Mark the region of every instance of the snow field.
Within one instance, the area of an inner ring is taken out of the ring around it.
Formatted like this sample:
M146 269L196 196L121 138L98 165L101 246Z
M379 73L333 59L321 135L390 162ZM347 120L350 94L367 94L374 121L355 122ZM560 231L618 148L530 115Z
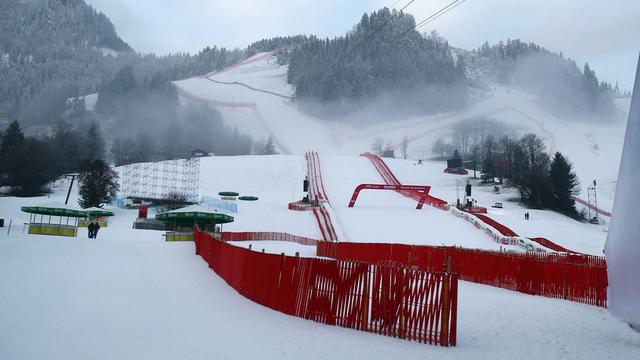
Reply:
M232 223L223 225L223 230L237 232L249 231L272 232L284 232L316 239L321 239L321 234L310 212L301 212L288 210L288 203L304 198L303 183L306 172L304 156L296 156L278 155L276 156L251 156L202 158L200 179L201 187L201 195L210 195L215 196L222 191L234 191L244 195L257 196L260 200L256 202L238 201L238 213L232 215L236 220Z
M399 154L399 145L405 136L409 139L409 155L413 158L430 158L433 143L439 138L447 139L451 134L450 126L459 122L483 116L495 119L513 128L518 136L530 131L537 134L545 141L549 154L559 150L574 163L576 171L582 183L582 198L586 198L586 188L597 178L599 185L599 203L604 210L610 211L612 206L626 123L630 104L628 99L618 100L619 111L615 118L592 122L561 119L545 111L536 101L535 97L513 88L496 85L482 97L476 99L465 109L461 111L396 120L363 126L368 115L361 113L362 123L352 125L315 119L299 111L293 103L280 97L248 89L240 85L215 83L205 78L194 78L175 83L179 87L189 93L209 99L224 101L256 103L256 112L244 108L220 107L229 125L236 126L243 132L262 138L273 135L289 153L301 154L311 149L327 154L342 155L356 155L369 150L376 137L388 140ZM287 66L278 65L276 57L264 52L226 71L208 75L213 80L227 82L239 82L256 88L275 92L287 96L293 95L294 89L286 81Z
M421 211L415 209L417 202L392 191L383 191L365 190L361 192L354 208L348 208L348 204L354 190L358 185L364 183L383 184L382 179L368 159L363 157L331 156L322 156L323 176L327 193L332 202L332 207L348 242L399 243L425 245L436 245L459 246L492 250L499 250L500 246L471 225L452 216L445 212L426 205Z
M316 323L284 315L251 302L233 291L207 267L206 263L194 254L193 244L137 241L137 231L130 230L129 240L125 242L28 236L21 239L1 239L0 244L0 288L4 289L0 302L0 358L7 359L173 359L242 359L251 358L280 359L399 359L513 359L515 354L521 359L559 358L568 359L632 359L640 355L640 335L602 309L564 301L530 296L485 286L460 282L458 344L457 348L441 348Z
M319 324L283 315L244 299L218 278L194 252L193 243L164 243L160 232L130 229L138 211L116 209L109 228L101 230L97 240L88 240L82 232L78 239L24 235L15 228L7 238L5 231L0 234L0 357L5 359L176 359L242 359L259 357L269 359L399 359L534 359L545 358L582 359L631 359L640 356L640 336L604 309L560 300L532 296L460 281L458 315L458 347L447 349ZM318 238L306 232L318 231L310 213L285 210L291 198L300 196L305 169L303 156L271 156L267 157L219 157L202 159L202 193L215 194L220 191L234 191L260 197L259 202L240 202L236 222L225 226L226 231L281 231ZM350 242L377 236L377 232L401 226L412 227L406 232L435 231L453 226L458 234L466 226L478 242L494 245L490 239L462 221L442 211L426 207L422 212L415 210L415 202L393 192L364 192L354 209L346 208L353 189L360 182L379 182L377 172L366 158L321 156L326 191ZM17 222L27 220L29 215L20 213L20 206L64 200L65 191L62 187L49 197L31 199L0 198L0 214ZM234 244L260 251L313 256L313 248L291 243L255 241ZM388 163L403 183L403 170L397 171L392 164L419 175L422 170L408 162L397 160ZM434 170L423 176L436 179L437 164L432 164ZM366 223L358 223L357 218L368 219ZM405 242L428 241L415 238ZM458 245L473 247L467 241ZM410 219L389 222L401 217Z

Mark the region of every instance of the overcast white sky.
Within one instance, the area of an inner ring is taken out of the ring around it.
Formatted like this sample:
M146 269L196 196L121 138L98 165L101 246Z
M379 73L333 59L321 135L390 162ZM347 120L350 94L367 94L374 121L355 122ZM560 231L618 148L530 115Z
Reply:
M351 29L364 12L370 12L384 6L391 6L396 0L167 0L87 0L87 2L110 17L122 38L139 51L161 54L180 51L195 52L207 46L244 47L255 40L280 35L313 34L323 37L340 35ZM422 30L437 30L454 46L470 49L478 47L487 39L491 44L511 37L534 42L555 51L562 51L581 65L588 60L600 78L612 82L619 81L622 88L631 90L640 48L640 0L469 0L437 20ZM420 20L425 18L452 0L417 0L406 10ZM400 0L397 9L410 0Z

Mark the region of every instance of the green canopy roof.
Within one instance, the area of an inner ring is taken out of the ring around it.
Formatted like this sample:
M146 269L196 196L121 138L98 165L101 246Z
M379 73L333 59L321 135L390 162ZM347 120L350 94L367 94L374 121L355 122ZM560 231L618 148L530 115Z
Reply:
M99 217L111 217L115 215L113 212L105 210L100 208L93 207L84 210L88 217L92 218Z
M235 197L239 196L239 193L230 191L226 191L222 192L219 192L218 195L220 196Z
M198 225L215 224L221 224L230 223L235 220L232 216L213 210L198 206L190 206L185 208L158 214L155 217L156 219L164 222L175 223L183 225L192 225L196 222Z
M67 217L86 218L88 213L82 210L78 210L66 207L56 207L38 206L34 206L30 207L26 206L21 208L22 211L28 213L40 215L59 216L63 217Z

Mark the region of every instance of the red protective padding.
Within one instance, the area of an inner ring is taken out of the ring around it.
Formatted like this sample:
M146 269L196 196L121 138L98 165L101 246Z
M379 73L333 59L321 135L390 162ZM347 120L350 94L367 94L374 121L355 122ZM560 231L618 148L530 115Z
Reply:
M391 171L383 160L379 157L370 153L365 153L360 156L367 157L372 163L387 185L402 185ZM428 195L425 197L425 203L442 210L447 210L447 202L441 199ZM404 196L420 202L422 195L419 191L399 190L398 192Z
M519 235L509 228L501 224L487 216L482 214L476 213L471 213L485 223L491 226L497 230L503 235L509 237L518 237ZM545 247L554 251L571 253L580 254L579 252L572 251L557 244L548 239L540 237L530 238L529 239Z
M249 299L270 308L287 314L322 323L381 334L419 342L452 346L456 345L457 313L457 273L427 272L401 265L385 264L372 264L364 262L327 260L315 258L302 258L260 253L234 246L214 238L195 227L194 232L196 251L220 277L239 293Z
M307 152L305 156L307 167L307 177L309 181L309 185L311 198L317 206L311 209L312 211L324 240L335 241L339 241L329 213L324 208L324 201L328 202L328 198L324 189L319 157L316 152Z
M566 252L580 254L580 253L572 251L557 244L545 238L539 237L535 238L528 238L531 240L545 247L558 252Z
M477 213L473 213L474 217L475 216L483 222L493 227L501 233L502 235L510 237L519 237L517 236L519 235L509 228L501 224L485 215Z
M610 217L613 215L611 213L596 207L596 206L585 201L575 196L572 196L572 200L581 204L584 206L588 207L592 210L596 211L598 214Z
M453 271L460 274L460 278L464 280L531 294L554 298L561 298L602 307L607 307L607 267L605 258L580 254L562 253L529 253L519 254L447 247L418 246L398 244L362 243L332 243L318 242L317 255L341 260L362 261L377 263L392 263L409 264L421 270L430 272L442 270L441 266L449 256L452 260Z
M423 205L428 197L428 194L431 188L430 186L414 185L395 185L373 184L359 184L354 191L348 206L350 208L354 207L360 192L365 189L372 190L390 190L398 192L405 191L415 191L420 193L421 195L417 205L416 209L422 209Z

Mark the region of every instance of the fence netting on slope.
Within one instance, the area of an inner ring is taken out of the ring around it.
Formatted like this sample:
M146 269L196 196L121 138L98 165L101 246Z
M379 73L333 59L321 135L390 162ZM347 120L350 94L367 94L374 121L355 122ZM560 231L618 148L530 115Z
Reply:
M506 252L498 252L450 247L440 247L396 244L350 243L341 243L319 242L316 255L341 260L363 261L373 263L384 262L409 263L421 270L428 271L440 271L444 262L450 257L452 261L452 271L459 273L462 280L489 285L533 295L564 299L602 307L607 306L607 268L605 258L585 255L549 253L529 253L521 254Z
M302 258L260 253L234 246L218 240L196 228L194 232L196 251L221 278L242 295L255 302L286 314L322 323L360 330L425 343L452 346L456 345L457 325L457 304L458 274L443 272L429 272L394 264L370 264L365 262L329 260L314 258Z
M226 242L229 241L238 241L242 242L249 241L280 241L296 243L308 246L316 246L319 240L314 239L282 232L221 232L221 240Z
M387 185L401 185L400 181L399 181L381 158L371 153L365 153L360 156L368 158L372 163ZM443 210L447 210L447 201L429 195L428 194L424 202L432 206ZM411 190L398 190L397 192L406 197L419 201L422 195L419 191Z
M316 152L307 152L305 156L310 190L311 200L315 205L312 209L313 215L319 227L323 239L329 241L338 241L339 239L337 234L330 214L324 206L329 206L329 200L326 194L323 181L319 157Z

